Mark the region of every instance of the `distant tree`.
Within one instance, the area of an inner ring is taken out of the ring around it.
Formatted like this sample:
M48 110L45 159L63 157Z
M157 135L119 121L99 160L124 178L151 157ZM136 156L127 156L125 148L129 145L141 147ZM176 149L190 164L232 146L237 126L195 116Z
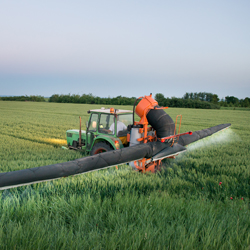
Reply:
M211 93L205 93L205 101L210 102L212 102L213 98L213 94Z
M205 92L199 92L198 95L200 100L203 101L205 100Z
M212 103L217 104L219 100L218 95L217 94L213 94L212 101Z
M246 97L243 101L242 103L242 107L250 107L250 98Z
M230 104L230 103L234 106L238 106L239 104L239 99L237 97L231 96L226 96L225 99L228 104Z
M193 95L193 99L196 100L198 100L199 97L197 92L196 91Z
M158 102L159 106L164 106L165 102L165 98L163 94L161 93L157 93L155 96L155 100Z
M188 98L189 100L189 93L186 92L184 96L183 95L183 99L187 100Z

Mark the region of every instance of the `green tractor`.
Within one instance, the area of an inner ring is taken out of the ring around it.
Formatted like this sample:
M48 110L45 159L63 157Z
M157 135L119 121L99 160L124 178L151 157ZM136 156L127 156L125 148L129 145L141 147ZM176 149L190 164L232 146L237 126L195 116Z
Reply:
M128 110L123 110L111 108L109 109L102 108L100 109L89 110L88 113L90 114L89 119L86 125L86 131L81 130L81 117L80 120L80 130L75 129L66 131L67 143L69 149L82 150L85 152L85 155L92 155L100 153L118 149L128 146L127 139L127 132L128 134L127 126L133 124L133 112Z

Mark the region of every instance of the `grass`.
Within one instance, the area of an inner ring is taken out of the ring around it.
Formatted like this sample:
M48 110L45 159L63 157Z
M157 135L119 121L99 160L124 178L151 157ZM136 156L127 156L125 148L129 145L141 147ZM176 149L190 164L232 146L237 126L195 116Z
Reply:
M250 108L248 107L225 107L221 106L221 109L226 110L237 110L246 111L250 111Z
M183 114L181 132L192 130L193 131L228 122L232 123L232 128L188 146L188 152L164 163L165 169L157 174L140 174L133 171L126 165L98 171L39 184L0 191L0 249L248 249L250 245L250 213L249 209L250 187L250 170L249 157L250 134L249 129L250 117L242 110L205 110L170 108L167 111L173 119L178 114ZM82 157L81 152L62 150L60 146L65 138L65 130L78 127L80 114L84 125L88 117L87 110L100 107L96 105L14 102L0 102L0 123L1 129L0 160L0 171L5 172L63 162ZM118 108L132 109L124 106Z

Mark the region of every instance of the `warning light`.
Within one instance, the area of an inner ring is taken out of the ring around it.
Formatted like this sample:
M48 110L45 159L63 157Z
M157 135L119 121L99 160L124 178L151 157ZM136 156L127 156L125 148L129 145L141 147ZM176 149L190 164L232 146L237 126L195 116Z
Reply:
M190 130L188 134L191 135L192 135L193 132L191 131Z
M115 140L115 145L116 149L120 149L120 145L118 140Z
M166 141L163 139L161 139L162 144L164 142Z
M110 108L110 113L114 113L114 108Z

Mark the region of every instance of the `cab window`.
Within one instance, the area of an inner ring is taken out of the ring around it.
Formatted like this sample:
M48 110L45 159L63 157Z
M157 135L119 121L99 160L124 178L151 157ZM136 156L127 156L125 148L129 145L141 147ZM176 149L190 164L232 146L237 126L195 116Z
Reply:
M123 123L126 127L131 124L133 123L133 114L122 114L118 115L118 120Z
M102 114L100 115L99 132L101 133L110 134L114 134L113 131L109 131L114 127L115 127L115 119L114 115L108 114Z
M97 131L98 118L98 114L92 114L91 117L89 124L89 129L87 130L95 132Z

